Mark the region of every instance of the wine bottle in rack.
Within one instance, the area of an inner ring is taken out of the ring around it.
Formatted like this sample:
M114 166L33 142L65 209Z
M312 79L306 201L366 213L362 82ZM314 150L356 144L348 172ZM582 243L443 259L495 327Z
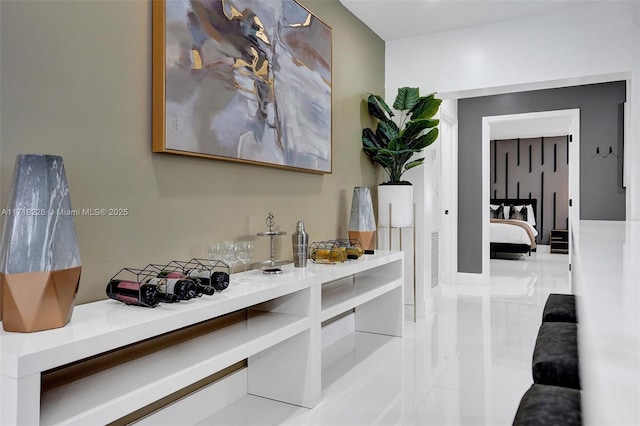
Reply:
M219 271L215 271L211 276L211 286L218 291L222 291L226 289L229 285L229 274L225 272Z
M197 295L196 283L192 279L171 278L159 277L147 280L147 283L154 284L163 288L165 293L176 295L179 300L187 300L191 299Z
M178 297L174 294L159 292L157 296L157 297L160 302L167 303L174 303L179 301Z
M160 289L157 285L149 283L143 283L116 279L112 279L107 286L106 289L107 296L112 299L120 301L126 304L148 307L155 307L160 301L158 294L161 293Z
M209 270L205 269L192 269L186 272L188 277L193 279L196 278L202 282L202 285L209 286L211 286L211 273Z
M314 262L319 263L330 263L343 262L348 259L346 250L341 250L337 247L332 247L328 248L312 248L310 252L310 257Z
M227 288L229 280L228 274L218 271L213 272L207 269L193 269L187 272L188 276L193 279L197 279L201 281L203 286L212 289L212 295L214 291L221 291Z
M208 283L210 279L205 277L195 276L189 273L189 274L184 273L177 271L161 271L158 275L158 277L170 278L175 279L189 279L193 281L196 287L196 296L207 295L212 295L215 293L215 289L211 287Z
M199 284L196 284L196 291L198 296L201 296L202 294L210 296L214 294L216 290L212 287Z

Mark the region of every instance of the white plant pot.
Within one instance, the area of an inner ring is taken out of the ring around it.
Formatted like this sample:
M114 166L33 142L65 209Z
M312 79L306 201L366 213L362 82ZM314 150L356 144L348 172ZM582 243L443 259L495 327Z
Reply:
M413 226L413 185L378 185L378 227L395 227L400 228Z

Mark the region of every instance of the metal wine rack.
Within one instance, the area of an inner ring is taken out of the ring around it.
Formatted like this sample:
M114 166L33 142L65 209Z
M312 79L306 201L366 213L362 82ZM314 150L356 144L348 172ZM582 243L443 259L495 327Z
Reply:
M166 264L148 264L144 269L127 267L123 268L110 278L107 288L107 292L115 293L115 288L119 281L126 281L140 285L140 287L151 280L158 277L160 273L167 271L187 275L191 270L206 271L211 277L216 272L224 272L228 278L230 275L230 268L224 261L213 259L209 259L193 258L188 261L174 260ZM138 290L138 298L141 299L140 288ZM149 305L142 306L155 307Z
M334 240L331 240L315 242L311 243L309 249L309 258L315 263L332 264L358 259L364 253L359 240L351 239L338 239Z

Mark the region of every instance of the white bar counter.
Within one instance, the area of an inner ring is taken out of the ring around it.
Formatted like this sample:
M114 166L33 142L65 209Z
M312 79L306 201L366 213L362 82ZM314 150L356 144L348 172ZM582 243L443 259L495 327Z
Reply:
M579 226L573 230L572 283L577 298L579 355L581 376L583 421L584 425L640 425L640 222L608 221L580 221Z

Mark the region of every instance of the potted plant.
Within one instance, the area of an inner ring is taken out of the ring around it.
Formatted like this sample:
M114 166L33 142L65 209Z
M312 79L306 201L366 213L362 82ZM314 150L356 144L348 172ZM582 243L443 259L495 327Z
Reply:
M423 164L424 158L411 158L417 153L437 140L439 120L432 118L438 111L442 100L435 97L435 93L425 96L420 96L418 88L400 87L392 108L400 113L396 123L394 113L381 96L369 93L367 102L369 114L377 121L375 131L370 128L363 129L362 136L363 150L373 163L381 165L390 178L378 187L378 210L380 226L402 227L411 226L413 219L413 191L411 182L401 180L404 173L408 170ZM391 218L388 217L391 210Z

